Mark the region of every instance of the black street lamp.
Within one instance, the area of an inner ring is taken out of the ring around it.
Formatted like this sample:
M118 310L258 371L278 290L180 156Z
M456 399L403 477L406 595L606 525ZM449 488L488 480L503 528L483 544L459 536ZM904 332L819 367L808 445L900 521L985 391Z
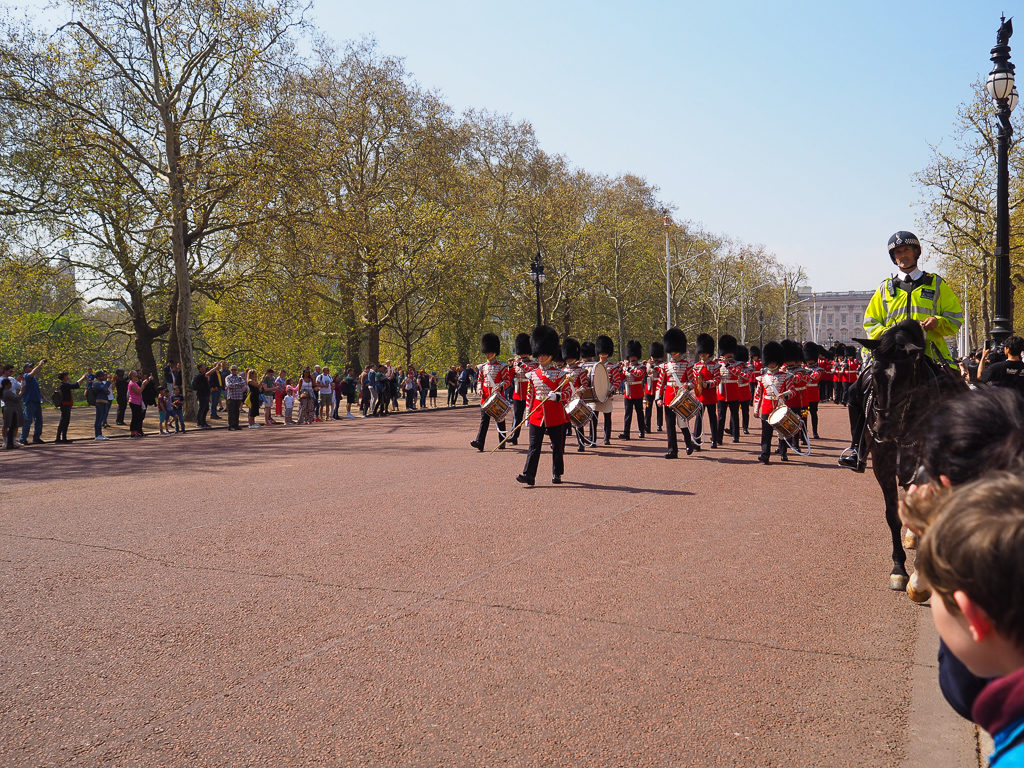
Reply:
M536 325L542 325L541 308L541 285L545 282L544 267L541 254L538 250L530 265L530 277L535 282L536 288L536 316L537 318Z
M994 65L985 87L996 102L996 113L999 120L997 151L997 212L995 258L995 271L996 291L992 333L993 340L1000 345L1012 332L1012 304L1010 290L1009 208L1008 199L1008 148L1012 133L1010 116L1019 98L1014 83L1014 66L1010 61L1010 51L1009 40L1012 34L1012 21L1001 17L1001 25L997 33L997 45L991 49L991 60Z

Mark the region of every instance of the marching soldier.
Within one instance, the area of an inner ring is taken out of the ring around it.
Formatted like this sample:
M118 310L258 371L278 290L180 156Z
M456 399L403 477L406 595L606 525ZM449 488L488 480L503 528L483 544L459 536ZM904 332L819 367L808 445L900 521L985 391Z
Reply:
M742 420L742 430L744 435L749 435L750 404L752 399L758 373L750 363L748 347L738 344L735 355L736 362L742 366L743 375L748 383L740 387L740 409Z
M513 372L506 363L497 359L497 355L500 351L500 339L495 333L485 333L481 340L481 350L487 361L478 367L478 387L482 404L494 393L501 393L513 378ZM480 425L476 439L471 442L471 446L483 452L491 418L486 410L481 409ZM504 419L497 422L499 441L505 441L506 423ZM502 442L498 448L504 449L506 443Z
M566 389L570 381L564 369L553 363L554 358L560 355L558 333L548 325L536 326L531 335L531 349L539 364L528 376L529 392L529 447L523 472L516 477L516 481L530 486L534 486L544 435L547 434L552 449L553 461L553 484L560 484L564 469L563 459L567 417L562 401L569 393Z
M709 429L712 449L718 447L717 389L718 381L718 372L716 363L712 358L715 346L714 340L709 334L704 333L697 335L696 342L697 360L692 369L691 374L696 394L708 415ZM695 418L694 435L695 443L700 444L703 430L703 413L698 413Z
M821 376L819 380L819 401L826 401L830 399L832 388L832 362L830 358L830 353L823 347L817 346L818 355L817 366L821 372Z
M668 451L665 455L665 459L675 459L678 455L678 449L676 429L677 414L670 406L677 394L692 388L692 364L684 357L687 345L687 340L684 332L677 328L671 328L662 336L667 359L658 369L658 378L655 390L655 396L657 407L664 408L668 447ZM687 422L683 421L681 428L684 438L687 455L700 450L691 437Z
M719 381L717 389L717 444L723 443L726 424L726 412L728 411L731 420L729 426L733 443L738 443L740 426L739 411L743 390L749 391L749 381L744 370L744 365L735 359L738 343L735 337L729 334L720 335L718 347L720 357L718 373Z
M596 410L603 413L604 431L603 445L609 445L612 428L612 414L614 398L614 393L623 382L624 376L621 365L617 362L608 362L614 351L614 344L611 338L605 335L599 335L596 340L596 350L598 357L598 361L604 364L607 370L609 381L609 397L604 403L594 403Z
M517 445L525 412L527 397L527 376L538 364L531 359L530 335L525 333L519 333L514 340L516 356L509 363L514 372L513 382L514 390L512 397L515 429L509 442L513 445Z
M572 337L567 337L562 344L562 355L566 363L564 370L570 381L567 387L569 391L568 399L579 397L584 390L589 386L590 382L589 374L586 368L580 361L580 343ZM581 453L585 452L585 440L582 429L575 428L578 446L577 451ZM567 434L572 423L567 420L566 425ZM593 426L593 420L589 423Z
M753 401L755 412L761 420L761 451L757 459L764 464L769 464L773 429L768 418L775 409L784 404L792 394L790 387L792 377L782 369L784 355L782 345L773 341L764 346L764 368L759 378ZM788 461L786 440L779 434L779 452L782 461Z
M652 431L652 413L654 409L655 395L659 368L664 361L664 347L662 342L655 341L651 343L649 348L650 358L645 364L647 371L647 376L645 382L645 429L648 434ZM658 408L656 417L657 429L660 433L663 428L663 409Z
M834 351L834 361L832 367L833 388L832 397L833 402L837 404L843 404L843 392L846 370L846 360L845 347L839 344Z
M812 341L804 343L804 355L809 374L809 380L805 395L804 402L807 409L811 428L811 434L815 439L819 439L818 428L819 421L818 404L820 400L821 383L824 373L821 363L825 360L825 350Z
M644 383L646 376L646 366L638 361L643 350L639 341L631 340L627 343L627 364L621 369L625 385L624 398L625 404L624 427L623 432L618 435L619 439L629 440L633 415L635 411L640 440L645 437L645 421L643 411Z
M591 341L585 341L581 343L580 352L582 365L588 372L589 387L593 385L592 376L592 371L596 361L596 345ZM589 437L589 441L592 445L596 445L597 441L597 415L595 414L588 425ZM597 404L591 401L592 406Z
M806 389L808 385L807 371L803 366L803 350L800 344L790 339L784 339L781 343L784 363L782 370L791 375L790 386L791 395L786 401L786 405L799 415L802 421L804 421L802 413L805 397ZM805 424L804 433L795 435L794 442L798 449L806 432L806 422Z

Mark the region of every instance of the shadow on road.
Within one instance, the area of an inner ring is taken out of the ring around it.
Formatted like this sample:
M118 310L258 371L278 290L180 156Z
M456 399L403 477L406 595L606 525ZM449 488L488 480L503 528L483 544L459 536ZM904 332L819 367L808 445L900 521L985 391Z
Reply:
M659 489L641 488L617 485L607 485L585 482L563 480L562 487L573 488L583 488L595 490L618 491L634 494L649 494L679 496L691 496L696 494L690 491L667 489Z

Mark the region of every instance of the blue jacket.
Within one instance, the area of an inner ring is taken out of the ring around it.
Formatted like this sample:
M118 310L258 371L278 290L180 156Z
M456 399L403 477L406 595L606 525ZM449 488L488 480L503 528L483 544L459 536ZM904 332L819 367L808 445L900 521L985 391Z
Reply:
M986 685L975 701L972 711L973 720L992 735L995 749L989 758L990 768L1024 768L1024 667L1010 674L993 680Z

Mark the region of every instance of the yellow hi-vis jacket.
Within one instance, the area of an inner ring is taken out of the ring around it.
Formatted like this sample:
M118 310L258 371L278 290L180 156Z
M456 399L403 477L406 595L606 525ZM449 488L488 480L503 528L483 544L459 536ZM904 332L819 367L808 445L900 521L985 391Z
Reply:
M963 312L961 304L951 287L939 275L924 273L921 283L908 294L895 278L886 279L875 292L865 312L863 325L870 338L877 338L886 330L904 320L909 319L921 322L930 317L936 317L937 325L926 333L926 354L936 363L950 365L954 364L944 337L955 335L963 324Z

